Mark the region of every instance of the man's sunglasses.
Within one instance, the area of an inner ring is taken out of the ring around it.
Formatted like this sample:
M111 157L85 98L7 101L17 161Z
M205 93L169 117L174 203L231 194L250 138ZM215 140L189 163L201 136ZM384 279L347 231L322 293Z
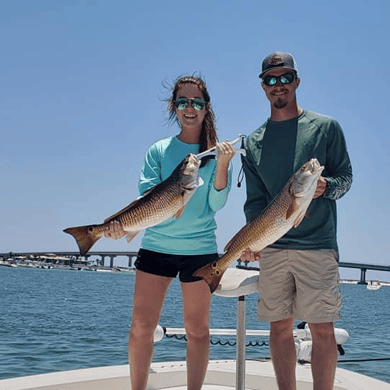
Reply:
M274 86L275 84L276 86L278 79L281 84L289 84L293 82L296 76L292 73L288 73L278 76L268 76L264 77L263 81L265 85L270 86Z
M179 111L183 110L188 106L189 102L193 108L198 111L201 111L204 107L206 105L206 101L202 99L198 98L189 99L185 98L179 98L173 101L173 102L176 107Z

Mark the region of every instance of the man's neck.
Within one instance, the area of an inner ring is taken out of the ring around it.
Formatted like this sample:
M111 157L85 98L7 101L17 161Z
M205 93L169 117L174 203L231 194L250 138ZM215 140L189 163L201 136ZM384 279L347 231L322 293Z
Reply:
M294 106L281 109L276 108L272 106L271 107L271 114L270 119L275 122L280 121L284 121L292 119L297 117L302 114L303 110L302 108L296 105L294 105Z

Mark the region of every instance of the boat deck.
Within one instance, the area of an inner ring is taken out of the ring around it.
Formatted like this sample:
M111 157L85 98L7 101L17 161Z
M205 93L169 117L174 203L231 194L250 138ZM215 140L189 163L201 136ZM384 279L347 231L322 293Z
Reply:
M121 366L102 367L54 373L10 379L0 381L0 390L120 390L131 390L128 365ZM152 364L147 390L186 390L186 362L163 362ZM202 390L231 390L236 389L236 362L232 360L222 360L220 361L210 361ZM245 390L277 390L276 382L271 361L264 361L246 360ZM343 369L337 368L334 390L390 390L390 384L362 375ZM297 390L312 390L311 365L297 365Z

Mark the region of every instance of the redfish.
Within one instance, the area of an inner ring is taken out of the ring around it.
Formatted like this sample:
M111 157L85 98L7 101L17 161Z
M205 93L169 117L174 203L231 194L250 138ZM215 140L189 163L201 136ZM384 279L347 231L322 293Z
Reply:
M157 225L170 218L179 218L186 206L198 187L204 183L199 174L199 169L201 160L194 154L188 154L175 169L169 177L157 185L123 209L106 219L102 224L98 224L66 228L64 232L70 234L75 238L82 256L86 254L99 239L104 236L105 230L109 228L109 224L113 221L119 221L124 229L127 233L127 241L129 242L141 231L146 228Z
M228 242L224 249L224 254L215 262L207 265L195 271L194 276L201 277L208 283L211 293L215 291L224 273L231 263L239 259L242 253L248 248L254 252L258 252L270 245L282 237L293 227L297 227L302 221L312 200L317 186L317 182L324 168L317 160L313 158L302 166L288 181L281 191L263 211L263 212L248 223Z

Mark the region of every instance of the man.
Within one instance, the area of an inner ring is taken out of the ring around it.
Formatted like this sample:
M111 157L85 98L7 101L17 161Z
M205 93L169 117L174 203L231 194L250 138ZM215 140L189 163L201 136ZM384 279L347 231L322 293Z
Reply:
M271 116L262 126L251 134L245 141L246 157L244 161L244 170L246 178L247 194L244 210L248 222L261 212L281 190L289 178L306 162L315 157L325 168L318 182L317 188L309 209L309 215L297 228L293 228L279 240L259 253L252 253L249 249L241 255L241 260L248 261L260 260L260 282L259 319L271 322L270 349L279 390L296 390L295 372L296 356L292 328L296 319L307 322L310 327L313 342L311 363L315 390L332 390L337 360L337 347L334 335L334 322L340 318L341 298L339 290L338 249L336 235L336 201L348 191L352 182L352 170L342 129L336 120L303 109L297 105L296 91L300 84L295 60L290 53L275 52L265 58L262 64L261 85L271 105Z

